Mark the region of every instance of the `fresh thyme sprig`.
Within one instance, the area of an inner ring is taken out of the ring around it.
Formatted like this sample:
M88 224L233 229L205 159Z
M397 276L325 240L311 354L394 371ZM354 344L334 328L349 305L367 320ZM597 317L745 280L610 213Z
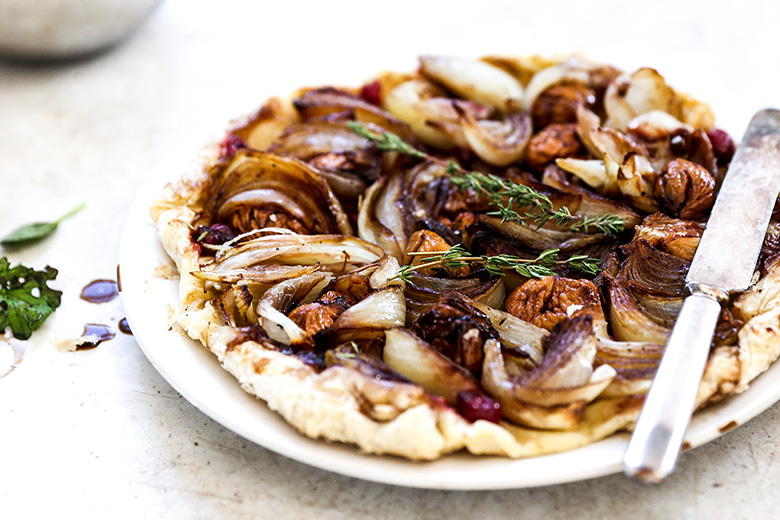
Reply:
M373 142L377 147L381 151L397 152L406 155L426 159L428 155L405 142L397 135L387 132L375 133L362 124L355 122L347 122L348 127L352 132Z
M497 210L488 214L501 217L503 221L514 221L524 224L532 222L539 228L552 220L559 226L574 232L588 232L591 226L606 234L615 234L624 231L624 221L618 216L609 214L596 217L586 217L574 215L565 206L555 210L552 203L547 196L530 187L503 179L495 175L465 170L454 161L445 161L415 148L404 141L397 135L387 132L375 132L360 123L348 121L347 126L356 134L373 142L379 150L398 153L428 160L443 166L451 177L451 183L461 189L470 189L487 197ZM513 208L528 208L526 212L520 213Z
M505 276L505 270L512 270L524 277L533 278L555 275L554 266L559 265L566 265L572 269L591 274L598 274L601 264L600 260L583 255L575 255L563 260L558 257L559 249L548 249L541 252L535 259L523 259L513 255L504 254L492 256L483 255L479 256L473 256L460 245L456 245L437 255L433 255L429 252L413 252L408 254L412 256L425 256L419 265L403 265L395 277L408 283L411 281L410 274L424 268L441 266L445 268L456 269L467 266L473 263L483 265L486 270L493 275Z

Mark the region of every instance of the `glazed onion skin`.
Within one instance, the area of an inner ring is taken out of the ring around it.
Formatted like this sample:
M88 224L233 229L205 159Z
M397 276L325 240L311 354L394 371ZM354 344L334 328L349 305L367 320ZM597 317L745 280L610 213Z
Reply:
M647 244L657 249L674 255L688 261L692 260L704 229L703 225L695 222L672 218L662 213L654 213L645 218L635 229L634 241L645 240Z
M475 154L488 163L495 166L506 166L520 161L523 157L532 133L531 119L527 114L519 113L511 113L499 121L486 120L478 121L460 102L455 102L453 106L457 113L466 142L470 148Z
M449 90L469 100L506 112L521 102L523 95L523 87L516 79L499 68L480 60L456 57L432 56L420 56L421 73L427 77L443 85Z
M325 377L344 383L356 399L362 413L373 420L380 422L391 421L410 408L422 404L435 407L440 406L425 390L418 385L410 382L383 363L381 359L367 355L347 344L330 349L325 353L325 362L327 368Z
M385 253L376 245L351 236L337 235L301 235L287 232L269 234L218 250L214 262L208 266L207 272L227 272L254 267L265 264L277 264L309 266L339 274L370 263L376 262L384 257Z
M293 103L301 118L305 122L310 122L314 120L333 119L337 120L350 119L367 124L373 124L395 134L408 141L412 141L416 138L407 125L397 119L387 111L363 100L360 96L344 90L331 87L324 87L306 91L296 98Z
M429 307L438 301L441 295L449 291L455 291L471 299L494 308L502 308L506 295L506 291L502 278L491 276L486 271L478 271L466 278L442 278L434 276L426 276L414 273L410 276L410 281L406 287L407 322L414 322Z
M469 372L438 352L412 332L404 329L390 329L385 332L385 345L383 351L383 359L385 364L406 378L418 384L427 390L442 397L451 405L456 405L458 392L480 391L478 383Z
M364 194L359 208L358 219L358 235L362 239L378 245L389 254L398 260L402 260L407 247L408 237L403 210L404 199L403 174L395 167L388 175L381 178L367 189Z
M651 68L641 68L631 74L623 74L610 84L605 94L604 105L608 120L607 124L619 130L626 130L630 122L639 115L655 110L660 110L678 119L682 118L682 101L659 73Z
M230 223L232 228L241 233L274 225L309 234L333 234L352 235L351 227L339 201L333 194L319 172L305 163L292 158L247 149L237 150L227 164L218 163L213 174L212 201L214 220Z
M487 342L485 348L485 360L481 382L484 389L499 402L504 416L513 422L536 428L556 430L572 430L578 427L587 404L595 399L608 386L615 376L615 371L608 365L602 365L594 370L593 361L596 351L596 340L590 316L585 315L562 322L546 340L545 356L540 364L520 377L510 375L499 343L493 340Z
M598 365L608 365L616 370L616 376L600 397L616 397L645 394L650 388L665 348L663 344L659 344L644 342L634 342L618 341L608 338L598 337L597 342L597 351L594 363Z
M381 159L380 155L367 139L361 137L352 132L343 121L316 121L290 125L281 137L272 144L269 150L274 153L291 156L306 162L319 170L331 189L341 202L357 200L371 182L377 179L380 173Z
M609 296L609 316L615 338L624 341L638 341L665 344L680 308L685 294L685 277L691 263L687 261L651 247L645 240L640 239L623 247L627 255L614 278L608 275L607 291Z

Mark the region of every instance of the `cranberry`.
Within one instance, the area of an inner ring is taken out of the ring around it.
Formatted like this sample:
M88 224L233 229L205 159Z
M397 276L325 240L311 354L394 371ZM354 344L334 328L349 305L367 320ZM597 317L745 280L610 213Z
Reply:
M246 142L243 139L236 135L231 133L223 140L220 146L221 158L228 158L233 156L238 149L247 148L248 146Z
M220 245L233 239L236 237L236 233L227 224L216 223L210 226L198 226L193 235L195 240L199 244L216 245ZM203 249L208 252L208 247Z
M374 81L363 86L360 91L360 97L365 101L369 103L377 106L381 106L381 85L379 81Z
M499 404L480 390L473 390L469 391L463 391L458 393L456 406L459 413L468 421L473 422L480 419L495 423L498 423L502 417L502 413Z
M714 153L717 159L718 164L722 165L727 163L730 161L734 154L736 147L735 143L729 134L724 130L715 128L706 132L712 144Z

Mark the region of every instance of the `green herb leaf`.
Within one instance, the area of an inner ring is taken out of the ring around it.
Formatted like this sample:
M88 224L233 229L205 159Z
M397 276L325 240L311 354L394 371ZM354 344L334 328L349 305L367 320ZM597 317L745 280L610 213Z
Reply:
M60 222L82 210L86 204L82 202L55 221L51 222L38 222L25 225L15 230L2 239L0 244L5 247L23 247L43 239L51 235L57 228Z
M395 152L419 158L427 158L427 155L405 142L398 136L389 132L375 133L362 124L355 122L348 122L347 125L352 132L375 143L379 150Z
M462 246L458 244L439 254L431 256L431 253L412 252L408 255L424 257L419 265L405 265L400 267L399 272L395 277L409 283L411 273L423 268L441 266L454 269L467 266L472 263L482 265L489 274L500 276L505 276L504 270L513 270L522 276L530 278L538 278L555 275L554 266L559 265L566 265L572 269L594 275L600 273L601 260L583 255L576 255L564 260L558 260L559 249L548 249L543 251L534 259L523 259L516 256L504 254L492 256L473 256Z
M575 232L588 232L591 225L605 234L616 234L624 231L624 221L619 216L606 214L595 218L573 215L566 206L555 211L551 201L546 195L528 186L516 183L496 175L464 170L456 161L445 161L417 149L405 142L397 135L384 131L377 133L358 122L347 122L348 126L352 132L373 142L379 150L394 152L428 160L442 166L450 176L451 183L460 189L471 190L488 198L498 210L487 214L493 216L501 216L502 222L514 221L525 225L530 222L535 223L538 230L551 219L559 226ZM530 209L521 215L513 207Z
M56 278L57 270L48 266L42 271L36 271L19 264L11 269L7 257L1 257L0 262L0 332L5 331L9 326L15 338L22 340L28 339L31 335L60 304L62 292L49 288L47 282Z

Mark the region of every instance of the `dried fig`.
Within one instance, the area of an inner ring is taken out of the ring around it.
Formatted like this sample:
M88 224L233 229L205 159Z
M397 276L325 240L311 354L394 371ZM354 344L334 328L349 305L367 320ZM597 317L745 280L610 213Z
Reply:
M582 314L602 315L601 302L598 290L594 284L588 280L567 278L555 276L548 276L540 279L530 279L514 291L508 298L506 304L507 312L522 319L547 330L551 330L560 321L567 317Z

